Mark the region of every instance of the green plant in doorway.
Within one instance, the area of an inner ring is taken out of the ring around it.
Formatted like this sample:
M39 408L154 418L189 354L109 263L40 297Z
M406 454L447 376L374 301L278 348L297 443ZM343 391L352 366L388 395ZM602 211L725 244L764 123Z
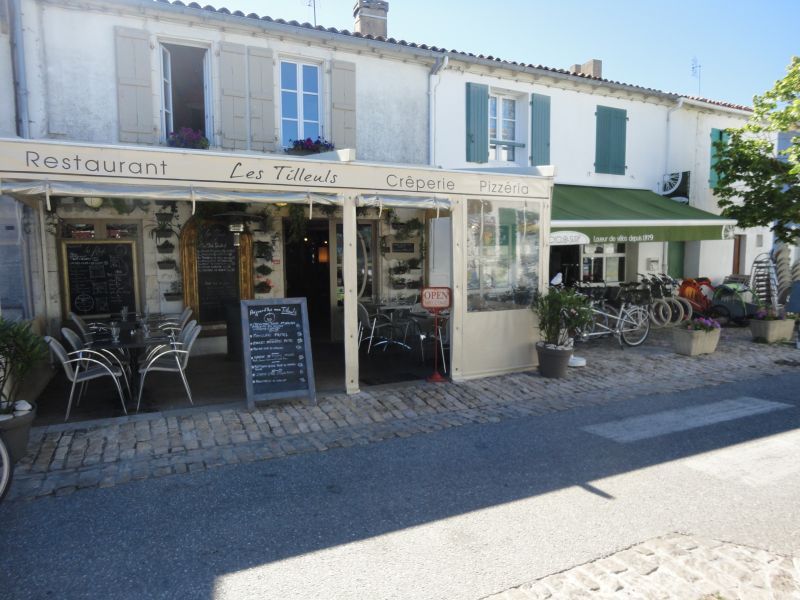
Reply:
M305 206L300 204L291 204L288 209L288 217L289 219L287 235L287 241L290 243L297 243L302 242L307 232L307 219L305 211Z

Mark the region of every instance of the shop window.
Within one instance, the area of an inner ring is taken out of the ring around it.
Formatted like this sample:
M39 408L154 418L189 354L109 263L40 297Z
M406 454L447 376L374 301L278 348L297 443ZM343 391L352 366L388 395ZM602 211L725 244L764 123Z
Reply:
M467 291L469 311L507 310L527 308L531 304L534 293L538 290L540 245L539 224L540 215L536 209L523 209L511 202L470 200L468 204L467 257Z
M0 196L0 317L9 320L31 318L33 313L30 301L30 275L28 265L28 244L26 243L25 222L31 220L30 209L19 204L13 198Z
M284 148L290 146L293 141L310 138L315 140L322 135L320 115L320 93L319 69L318 65L299 63L288 61L281 61L281 137Z
M183 128L189 128L204 134L211 129L208 125L207 96L207 50L203 48L170 44L161 44L162 104L162 129L165 141L171 132L176 132Z
M621 243L609 243L605 244L590 244L582 247L582 272L581 277L583 282L596 282L617 283L625 280L625 259L626 245Z

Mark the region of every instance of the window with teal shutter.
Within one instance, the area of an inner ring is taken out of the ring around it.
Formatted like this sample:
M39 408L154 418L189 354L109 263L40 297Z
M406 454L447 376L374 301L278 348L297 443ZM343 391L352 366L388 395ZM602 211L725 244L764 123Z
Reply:
M710 162L709 185L710 189L716 187L718 180L718 174L716 168L717 160L718 162L717 150L714 144L719 141L726 143L728 142L730 135L723 130L712 128L711 133Z
M624 175L626 168L625 162L626 144L627 112L623 109L612 108L598 105L596 113L596 143L595 172L611 174Z
M550 164L550 97L545 95L537 94L532 94L531 105L531 152L530 159L533 166Z
M474 83L466 83L466 160L469 162L484 163L488 162L489 140L489 120L488 115L489 93L488 86Z

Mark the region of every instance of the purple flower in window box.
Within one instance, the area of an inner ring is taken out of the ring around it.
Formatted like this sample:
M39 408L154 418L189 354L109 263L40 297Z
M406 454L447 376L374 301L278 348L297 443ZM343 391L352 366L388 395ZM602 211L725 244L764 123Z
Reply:
M174 147L194 149L207 149L209 146L209 141L200 130L194 130L188 127L182 127L176 132L171 132L167 139L167 143L170 147Z
M299 155L306 155L315 153L319 153L331 151L335 149L334 144L319 136L316 140L312 140L312 138L308 138L301 140L293 140L290 146L284 151L288 154Z

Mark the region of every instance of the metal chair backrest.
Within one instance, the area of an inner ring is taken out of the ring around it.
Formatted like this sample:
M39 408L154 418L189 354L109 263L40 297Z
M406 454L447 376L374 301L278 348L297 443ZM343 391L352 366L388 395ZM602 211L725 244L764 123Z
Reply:
M187 354L182 354L180 360L182 369L186 368L191 351L194 343L198 337L202 327L199 325L195 325L187 336L184 345L181 349L185 350Z
M51 351L62 364L66 375L69 381L75 381L75 371L69 361L70 359L64 347L56 340L50 336L45 336L44 339Z
M178 324L181 329L185 328L191 317L193 312L191 308L187 306L183 311L180 316L178 320Z
M66 327L61 329L62 335L72 349L76 351L84 349L86 346L84 342L78 334L74 331Z
M80 317L73 312L70 312L68 316L70 320L74 323L80 335L85 339L86 339L89 332L89 328L85 321Z
M192 330L196 327L198 327L197 320L191 320L182 328L177 337L175 341L185 344L188 337Z
M371 330L372 325L369 314L366 308L362 303L358 303L358 319L359 323L364 330Z

